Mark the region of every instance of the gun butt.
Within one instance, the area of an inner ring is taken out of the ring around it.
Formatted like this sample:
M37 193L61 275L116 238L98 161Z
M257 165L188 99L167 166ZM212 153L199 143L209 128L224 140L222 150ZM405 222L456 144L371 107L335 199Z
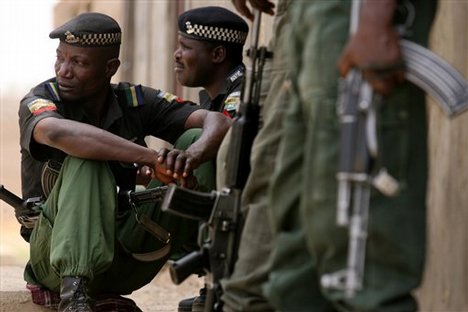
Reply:
M25 208L23 204L25 202L21 198L9 191L2 185L0 185L0 199L7 203L7 204L11 206L16 210L22 210Z
M176 261L169 261L170 271L171 280L172 280L174 284L178 285L182 283L186 278L192 274L201 272L204 268L205 258L203 251L195 251L187 255Z
M24 200L6 189L3 185L0 185L0 199L4 201L15 209L15 216L19 223L29 230L33 228L38 218L39 212L35 211L33 208L43 201L41 197L35 197ZM24 235L26 241L29 241L29 237L30 233L26 233L27 229L25 233L27 239Z

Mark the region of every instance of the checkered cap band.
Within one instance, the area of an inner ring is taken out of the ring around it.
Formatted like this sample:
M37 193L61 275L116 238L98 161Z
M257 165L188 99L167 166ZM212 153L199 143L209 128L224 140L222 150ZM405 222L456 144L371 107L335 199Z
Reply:
M68 31L64 33L65 37L64 42L71 44L77 44L85 46L106 46L117 45L121 43L121 33L110 33L88 34L77 35L70 33L72 32Z
M200 25L196 24L192 25L190 22L186 22L186 30L187 34L193 35L202 38L219 41L235 43L240 44L244 44L247 37L247 33L238 30L228 29L219 27Z

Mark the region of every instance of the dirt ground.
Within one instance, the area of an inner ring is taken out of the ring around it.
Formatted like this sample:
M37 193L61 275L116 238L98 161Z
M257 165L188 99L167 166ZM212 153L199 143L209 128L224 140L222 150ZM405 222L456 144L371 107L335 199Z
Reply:
M19 294L7 291L12 287L17 290L22 288L22 269L28 258L28 244L19 236L19 225L15 219L13 209L4 203L0 201L0 296L1 302L0 311L13 312L13 307L18 307L18 311L31 312L36 309L30 305L28 309L24 305L19 309L18 304L27 302L30 300L25 291ZM20 166L19 137L17 109L21 95L7 96L0 89L0 183L15 194L20 194ZM146 312L159 311L177 311L177 304L179 300L188 297L194 296L203 283L202 279L195 276L189 278L180 285L174 285L170 279L168 270L164 269L150 284L135 292L131 296L142 310Z

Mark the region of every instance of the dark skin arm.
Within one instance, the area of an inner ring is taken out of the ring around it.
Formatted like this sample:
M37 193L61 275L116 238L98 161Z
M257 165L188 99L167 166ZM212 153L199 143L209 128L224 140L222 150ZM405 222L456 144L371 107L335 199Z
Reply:
M38 122L34 129L33 136L36 142L62 150L67 154L73 156L86 159L101 160L114 160L129 163L135 163L152 168L152 178L156 178L165 183L169 183L173 181L172 177L167 175L164 166L157 162L157 152L124 139L111 133L91 125L65 119L61 119L50 117L45 118Z
M36 142L62 150L69 155L86 159L101 160L113 160L130 163L134 163L151 168L144 173L150 175L152 179L157 179L166 184L172 182L176 179L180 179L183 186L188 182L182 178L188 178L193 170L206 160L214 158L221 142L231 123L229 119L220 113L203 110L197 110L188 117L185 124L185 129L194 128L203 128L203 132L200 138L185 151L163 149L161 153L134 143L94 126L70 120L50 117L40 120L34 130L33 135Z
M257 9L264 13L271 15L275 14L274 13L274 8L275 6L273 2L268 0L249 0L250 5L253 9ZM254 19L254 15L251 9L246 5L247 0L231 0L231 1L238 12L249 19L252 20Z
M215 157L218 149L223 139L225 134L231 125L231 120L222 114L217 112L213 112L201 109L192 113L185 122L185 129L196 128L203 128L202 134L198 140L194 143L185 151L174 149L170 150L164 148L160 150L158 160L160 164L164 164L167 169L166 174L171 175L175 179L179 179L183 187L185 183L185 179L190 177L193 169L197 168L200 164Z
M341 76L345 76L351 68L360 68L363 72L364 76L376 92L386 95L390 93L394 86L404 80L404 68L401 66L402 62L402 57L399 42L399 36L392 23L395 9L397 4L397 0L364 0L362 6L360 19L356 33L349 40L338 62L338 66Z

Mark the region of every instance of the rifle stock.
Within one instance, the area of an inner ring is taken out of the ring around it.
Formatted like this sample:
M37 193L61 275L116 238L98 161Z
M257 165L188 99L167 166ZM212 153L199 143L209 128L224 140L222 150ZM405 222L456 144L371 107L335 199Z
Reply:
M15 209L15 216L17 220L22 226L20 232L21 236L28 242L32 231L37 221L39 216L39 212L34 209L38 206L43 202L43 197L35 197L24 200L8 190L2 185L0 185L0 200L2 200Z
M0 185L0 199L7 203L7 204L11 206L16 210L20 210L24 209L24 203L23 199L22 199L8 190L2 185Z

